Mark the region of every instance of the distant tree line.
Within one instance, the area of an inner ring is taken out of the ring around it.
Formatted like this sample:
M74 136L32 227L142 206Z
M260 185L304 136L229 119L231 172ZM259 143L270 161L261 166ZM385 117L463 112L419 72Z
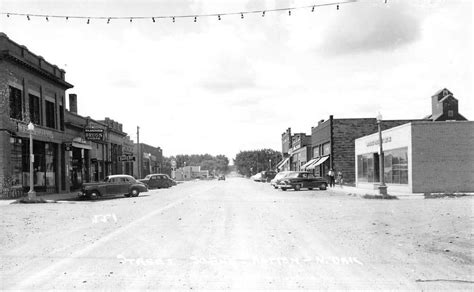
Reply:
M238 173L246 176L250 176L262 171L269 170L276 170L276 165L282 160L282 156L281 152L270 149L263 149L257 150L243 151L239 152L234 160L234 164Z
M210 173L227 173L229 169L229 159L224 155L219 155L213 156L209 154L193 154L189 155L179 155L168 157L164 157L163 170L166 173L171 173L171 161L174 160L176 161L176 167L180 168L184 166L200 166L202 170L209 170Z

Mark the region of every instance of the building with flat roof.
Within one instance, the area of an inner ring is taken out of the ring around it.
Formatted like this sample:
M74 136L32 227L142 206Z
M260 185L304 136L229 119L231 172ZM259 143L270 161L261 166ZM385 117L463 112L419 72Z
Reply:
M65 152L63 143L70 140L65 133L64 117L65 113L65 92L74 86L65 80L65 71L57 66L50 63L40 56L33 53L24 46L20 45L8 38L6 34L0 32L0 183L1 197L5 198L20 197L29 189L30 172L29 137L30 133L27 126L30 122L34 124L35 128L32 132L33 142L33 176L34 190L39 193L50 193L66 191L65 179L67 170L65 162Z
M283 160L278 164L278 170L304 170L311 171L317 176L326 176L329 170L333 169L337 172L341 171L343 175L345 183L352 185L356 183L355 163L355 159L353 154L355 150L355 140L378 131L378 124L376 118L334 118L331 114L327 120L319 120L318 124L311 128L311 141L306 144L307 150L306 155L304 154L303 145L292 145L296 142L293 138L296 134L291 134L291 128L288 128L282 135L282 149L284 156ZM436 122L453 121L464 121L467 119L459 113L458 101L448 89L445 88L435 93L431 98L431 107L432 113L424 118L420 119L411 119L383 120L381 126L383 131L384 130L411 122L422 121ZM299 141L305 141L303 138Z
M382 138L384 166L384 179L389 191L411 193L468 192L474 192L474 121L461 121L439 122L424 121L408 123L382 131ZM378 187L381 177L379 164L380 154L378 133L355 139L355 160L356 186L362 188L373 189Z

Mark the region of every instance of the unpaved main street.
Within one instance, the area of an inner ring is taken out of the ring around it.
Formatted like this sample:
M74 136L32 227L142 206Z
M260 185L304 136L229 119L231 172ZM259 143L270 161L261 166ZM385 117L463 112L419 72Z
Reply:
M473 289L473 197L450 199L413 200L369 200L334 194L327 191L278 191L263 183L257 183L241 178L231 178L226 181L204 181L188 182L169 189L149 191L136 198L118 198L94 201L77 201L55 204L22 204L1 206L0 255L0 289L104 289L110 290L147 289L373 289Z

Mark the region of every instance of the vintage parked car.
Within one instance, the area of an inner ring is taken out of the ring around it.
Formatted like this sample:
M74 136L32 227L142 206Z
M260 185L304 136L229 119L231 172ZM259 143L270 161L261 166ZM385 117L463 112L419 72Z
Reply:
M291 173L291 171L283 171L278 173L277 173L274 178L270 181L270 184L276 189L278 189L278 183L287 175Z
M148 174L144 179L140 179L139 182L146 184L149 189L160 188L168 188L175 185L177 183L166 174Z
M224 175L220 175L218 178L218 180L225 180L226 179Z
M254 175L249 178L253 180L253 181L260 182L262 179L262 174L260 173L258 173Z
M81 197L93 198L94 199L100 197L112 195L124 195L127 197L137 197L140 192L147 192L148 190L146 185L136 180L132 176L128 175L111 175L106 177L103 181L94 183L84 183L81 188L79 195Z
M275 171L271 170L269 171L264 171L260 172L262 173L262 180L260 181L265 182L269 182L275 177L277 173Z
M326 190L328 184L327 180L321 177L315 177L312 173L308 172L291 172L286 176L278 183L278 187L284 191L291 188L298 192L301 188L306 188L310 190L314 188L318 188L322 190Z

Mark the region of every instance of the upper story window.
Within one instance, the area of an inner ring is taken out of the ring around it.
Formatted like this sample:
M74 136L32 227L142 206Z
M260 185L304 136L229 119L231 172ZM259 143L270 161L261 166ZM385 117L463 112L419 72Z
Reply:
M23 120L22 117L22 92L20 89L10 86L9 85L10 93L10 98L9 96L10 104L10 117L19 120Z
M448 110L448 117L454 117L454 111L452 110Z
M322 155L329 155L330 153L331 148L330 147L330 143L325 143L322 148Z
M60 130L63 131L64 131L64 108L62 104L59 106L60 122L59 120L60 124Z
M47 100L45 101L46 125L46 126L50 128L55 128L56 124L55 125L56 118L55 120L56 114L55 107L55 103Z
M40 99L39 97L32 94L29 94L29 107L30 119L32 123L39 125L40 123Z

